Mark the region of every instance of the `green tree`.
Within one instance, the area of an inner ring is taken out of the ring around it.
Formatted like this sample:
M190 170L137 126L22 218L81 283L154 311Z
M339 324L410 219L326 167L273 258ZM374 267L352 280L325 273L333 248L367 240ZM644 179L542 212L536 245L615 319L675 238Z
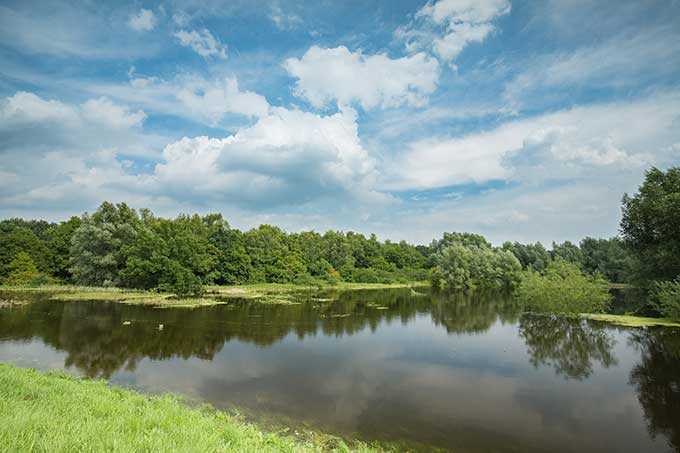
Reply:
M215 282L221 284L244 284L251 280L252 268L251 259L246 250L244 236L241 231L234 229L229 229L218 232L211 235L210 242L218 251L215 268L217 274Z
M537 242L533 244L523 244L516 242L505 242L502 247L504 249L512 253L518 259L521 264L523 269L528 270L532 270L542 272L546 269L551 260L550 254L540 242Z
M438 254L436 260L436 268L431 275L434 286L457 291L465 291L477 289L512 290L518 283L521 270L521 264L509 251L494 249L484 244L480 247L476 245L465 245L461 242L453 242Z
M258 228L249 230L244 236L246 250L251 259L253 271L251 275L254 282L267 282L286 283L291 282L297 277L305 273L304 265L300 256L292 253L288 247L285 233L277 227L269 225L262 225Z
M662 316L676 320L680 320L680 276L674 281L661 281L655 282L651 297L653 306Z
M527 310L537 312L564 313L595 313L604 311L608 305L611 299L608 288L608 282L602 277L598 275L587 275L582 272L578 265L561 260L558 260L550 263L544 274L529 270L525 272L515 292L517 298Z
M70 270L70 249L72 245L72 239L75 232L81 225L81 217L73 216L68 220L55 225L52 225L48 232L48 238L46 243L51 252L49 268L52 275L64 281L70 281L72 277Z
M6 277L9 273L8 264L15 258L18 253L23 252L29 255L39 271L46 273L50 271L50 258L51 254L47 245L24 222L19 219L10 219L12 220L0 222L0 277Z
M559 259L581 266L583 261L583 256L581 251L578 245L576 245L569 241L566 241L562 243L557 243L553 242L552 249L550 253L552 260Z
M140 219L135 210L122 203L116 205L104 201L91 217L86 213L81 217L82 224L73 232L72 245L70 252L71 272L75 281L83 285L106 286L116 286L121 284L120 277L120 272L126 265L127 257L123 252L126 247L134 243L141 225Z
M35 280L39 275L38 270L29 254L25 252L19 252L7 266L8 276L5 280L5 283L9 285L24 285L29 284Z
M645 180L633 196L623 195L621 230L624 239L633 252L639 262L639 277L649 280L674 280L680 273L680 167L672 167L665 172L656 168L652 168L646 172Z
M621 283L629 281L635 266L635 261L630 252L619 238L602 239L598 239L587 237L581 241L580 246L582 254L582 264L583 270L590 274L599 273L603 275L609 280L613 282Z
M175 293L179 296L196 295L202 293L202 284L211 282L214 277L213 272L217 251L208 238L214 231L209 223L199 216L180 215L174 220L156 218L149 212L145 212L135 240L123 248L123 253L127 258L125 266L120 273L120 279L123 286L148 289L154 288Z

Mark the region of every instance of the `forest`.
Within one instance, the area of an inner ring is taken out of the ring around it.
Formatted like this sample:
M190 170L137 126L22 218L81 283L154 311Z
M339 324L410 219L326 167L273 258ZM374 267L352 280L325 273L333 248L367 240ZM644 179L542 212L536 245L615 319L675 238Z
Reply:
M379 239L374 235L337 231L288 233L275 226L265 224L247 231L232 228L221 214L181 215L173 219L158 218L148 209L136 210L124 203L103 202L96 211L58 223L16 218L0 221L0 278L5 285L39 285L56 283L166 291L182 296L200 294L205 285L232 285L258 283L332 284L336 282L385 283L429 280L434 287L457 291L470 291L479 289L516 290L530 304L542 295L564 293L566 281L573 287L592 288L587 297L605 292L608 284L632 284L651 292L651 307L664 316L680 318L680 179L680 167L667 170L650 169L637 194L623 196L620 236L604 239L587 237L576 244L571 242L553 243L549 249L539 242L527 244L506 242L495 247L480 234L449 232L425 246ZM589 302L594 308L602 308L605 299Z

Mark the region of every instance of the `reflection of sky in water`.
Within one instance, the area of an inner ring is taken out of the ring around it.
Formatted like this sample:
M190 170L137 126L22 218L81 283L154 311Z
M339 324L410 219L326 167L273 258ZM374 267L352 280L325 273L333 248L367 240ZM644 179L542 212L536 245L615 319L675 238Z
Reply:
M590 362L591 375L575 379L559 374L551 363L532 365L525 339L519 335L518 323L492 320L486 332L450 333L441 325L435 326L430 314L421 312L406 319L378 320L376 329L364 328L350 334L337 335L320 329L301 338L293 332L265 347L232 338L210 360L193 357L162 360L141 358L134 370L118 369L110 381L155 393L168 391L187 395L190 399L210 402L219 407L240 407L248 412L279 416L295 422L308 422L329 432L383 439L407 439L463 451L615 451L625 452L666 451L666 440L661 436L651 440L634 387L629 384L629 372L640 360L640 352L630 345L626 330L607 329L616 363L606 369L597 359ZM0 340L0 360L41 369L63 368L67 353L49 346L36 337L26 341Z

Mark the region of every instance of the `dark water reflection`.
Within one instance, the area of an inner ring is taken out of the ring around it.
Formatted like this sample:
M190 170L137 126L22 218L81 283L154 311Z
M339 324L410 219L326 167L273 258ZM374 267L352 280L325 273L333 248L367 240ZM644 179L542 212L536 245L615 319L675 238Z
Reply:
M311 426L345 436L395 441L424 450L433 447L468 452L495 451L610 451L635 452L680 451L680 331L676 329L621 329L598 323L545 316L520 316L509 301L493 296L462 297L420 294L407 289L343 293L334 301L309 300L298 305L266 305L243 301L202 309L159 309L98 302L55 302L38 295L36 303L0 310L0 361L44 369L63 369L151 392L174 392L224 408L237 407L254 416L266 414L286 424Z

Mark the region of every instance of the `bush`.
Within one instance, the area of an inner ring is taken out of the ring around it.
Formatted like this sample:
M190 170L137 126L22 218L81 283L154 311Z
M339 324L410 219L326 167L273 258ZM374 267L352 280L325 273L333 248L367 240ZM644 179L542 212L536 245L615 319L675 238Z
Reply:
M592 313L603 312L607 307L611 299L608 287L608 282L600 275L585 275L577 265L560 260L549 263L544 275L531 270L524 272L515 294L526 310L538 312L567 313Z
M655 287L652 296L652 304L657 311L664 317L673 319L674 320L680 320L680 276L674 281L665 281L655 282Z

